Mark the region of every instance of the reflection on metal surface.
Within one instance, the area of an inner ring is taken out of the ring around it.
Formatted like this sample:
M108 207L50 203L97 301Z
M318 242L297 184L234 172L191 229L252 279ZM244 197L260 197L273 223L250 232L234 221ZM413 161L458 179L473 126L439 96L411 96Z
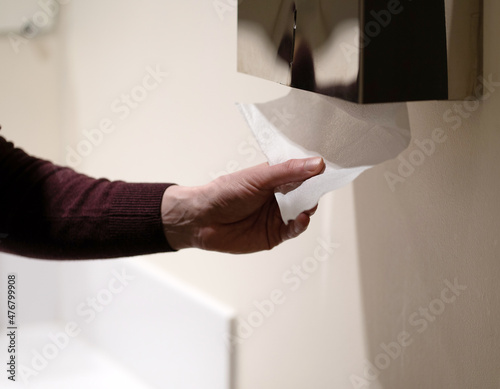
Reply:
M285 1L253 0L240 3L238 11L238 70L243 72L291 86L324 94L343 97L348 100L357 101L357 79L359 71L359 52L356 48L359 35L358 17L359 11L357 1L294 0Z
M482 0L385 0L247 0L240 3L238 9L238 71L298 88L361 103L369 103L458 98L465 98L475 91L473 82L481 72L479 59ZM457 47L456 31L461 31L461 43L468 47Z

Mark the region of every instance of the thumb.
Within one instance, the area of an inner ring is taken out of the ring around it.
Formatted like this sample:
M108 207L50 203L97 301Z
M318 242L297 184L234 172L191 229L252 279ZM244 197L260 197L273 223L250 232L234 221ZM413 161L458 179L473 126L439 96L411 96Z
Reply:
M266 166L266 168L262 170L260 177L262 187L268 189L273 189L279 186L304 181L322 172L325 168L325 163L321 157L311 157L313 158L299 159L294 159L272 166Z

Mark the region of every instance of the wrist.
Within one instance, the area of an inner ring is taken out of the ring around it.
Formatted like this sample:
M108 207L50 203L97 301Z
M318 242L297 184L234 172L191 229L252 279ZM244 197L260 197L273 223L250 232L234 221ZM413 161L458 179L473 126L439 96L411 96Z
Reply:
M200 197L198 194L198 188L173 185L166 189L162 197L161 210L163 229L166 238L170 246L175 250L179 250L185 248L198 247L199 227L197 221L201 213L202 207L200 203Z

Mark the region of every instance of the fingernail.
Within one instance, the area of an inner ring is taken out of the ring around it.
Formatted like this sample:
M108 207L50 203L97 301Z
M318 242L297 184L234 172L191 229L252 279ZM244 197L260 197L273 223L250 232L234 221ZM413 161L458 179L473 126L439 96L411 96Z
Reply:
M306 160L305 164L304 165L304 169L309 172L313 172L317 171L322 162L322 158L320 157L316 157Z

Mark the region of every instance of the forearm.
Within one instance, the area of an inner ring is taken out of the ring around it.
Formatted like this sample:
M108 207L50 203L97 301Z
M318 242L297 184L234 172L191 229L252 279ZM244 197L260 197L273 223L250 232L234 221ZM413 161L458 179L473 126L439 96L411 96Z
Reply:
M161 204L164 193L169 184L134 184L117 181L113 182L103 179L98 180L55 165L50 162L31 157L0 137L0 233L5 235L0 244L0 250L28 257L59 259L80 259L120 257L171 251L164 234L161 216Z

